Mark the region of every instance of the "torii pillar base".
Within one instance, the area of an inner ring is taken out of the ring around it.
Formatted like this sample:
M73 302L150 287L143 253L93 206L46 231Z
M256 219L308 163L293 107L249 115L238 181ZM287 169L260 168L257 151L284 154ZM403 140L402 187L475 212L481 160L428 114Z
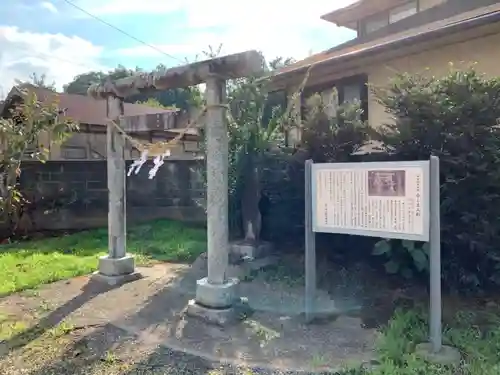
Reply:
M137 280L142 278L142 274L135 269L135 262L133 256L127 255L121 258L111 258L107 255L99 258L99 268L92 276L92 280L104 283L111 286L119 285Z
M188 316L199 318L210 324L214 324L223 326L233 324L241 320L243 315L242 310L244 304L238 296L238 279L230 279L222 284L214 284L209 282L206 277L197 281L196 294L196 299L189 301L186 312Z

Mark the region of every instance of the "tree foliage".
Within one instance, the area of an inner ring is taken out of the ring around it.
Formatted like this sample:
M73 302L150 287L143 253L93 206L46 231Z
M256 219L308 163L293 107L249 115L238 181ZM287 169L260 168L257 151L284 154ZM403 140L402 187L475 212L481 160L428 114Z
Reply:
M379 135L389 153L395 160L428 160L431 154L440 157L441 191L441 227L444 276L450 285L486 286L500 283L500 252L498 245L500 238L500 174L498 168L500 157L500 130L498 122L500 115L500 78L487 79L472 69L464 71L451 71L443 77L429 77L405 74L397 76L388 88L375 90L376 95L394 121L383 128ZM413 270L418 262L409 249L415 249L392 241L392 246L385 251L380 251L399 264L398 269L405 269L409 264Z
M27 82L37 87L43 88L54 92L56 91L55 84L55 82L53 81L49 83L45 74L38 75L38 74L34 72L30 76L30 80Z
M231 81L228 85L228 99L230 106L230 115L228 119L229 143L229 163L230 167L229 176L232 226L235 230L248 228L248 222L257 233L253 233L259 238L261 230L262 215L259 205L263 200L262 189L260 181L264 156L268 152L278 150L280 145L284 144L283 120L282 116L286 103L281 102L281 97L269 93L266 80L259 80L260 77L249 77ZM267 73L292 61L293 60L279 58L264 65L264 72ZM250 233L245 233L246 237L250 237ZM243 223L243 228L239 227Z
M121 65L118 65L118 67L108 72L96 71L92 71L78 75L70 82L64 86L64 92L71 94L87 95L87 91L90 86L94 84L102 84L108 80L113 81L124 78L128 77L136 73L140 72L140 69L132 70L128 69Z
M191 87L183 89L179 88L155 92L148 94L137 94L125 99L131 103L148 101L149 99L153 99L165 107L175 107L183 110L187 110L193 106L198 106L201 102L201 93L197 87ZM89 87L93 84L101 84L109 80L114 81L134 75L143 72L139 67L134 70L126 68L120 65L116 68L108 72L96 71L92 71L76 76L73 81L64 86L65 93L86 95ZM154 70L159 72L165 70L167 66L160 64Z
M354 155L370 138L370 129L366 123L361 120L362 111L356 103L352 104L340 105L334 113L327 106L320 95L314 93L305 102L303 119L301 124L302 136L298 150L291 155L284 152L266 155L263 177L263 188L272 203L267 215L267 232L269 237L278 242L289 241L296 243L303 243L304 207L304 161L309 158L317 162L344 162L357 161L358 156ZM326 247L331 254L334 248L337 255L343 251L351 253L359 247L359 243L351 246L352 241L345 236L337 235L329 235ZM360 239L364 246L365 239Z
M353 155L359 151L370 139L370 135L371 131L367 123L361 120L362 111L357 103L340 105L336 110L334 116L328 114L332 112L329 111L320 94L313 94L307 101L305 118L301 143L303 149L312 160L319 163L324 162L344 162L353 161ZM332 95L338 95L334 91Z
M45 161L49 153L48 145L38 145L39 136L44 133L49 135L52 143L62 143L71 132L77 130L79 126L69 119L61 117L57 101L46 103L41 103L33 91L22 91L23 98L21 102L6 103L11 105L8 116L0 120L0 146L1 150L0 159L0 215L2 219L12 226L12 233L15 229L24 201L18 189L18 179L21 173L21 164L23 159L28 158Z

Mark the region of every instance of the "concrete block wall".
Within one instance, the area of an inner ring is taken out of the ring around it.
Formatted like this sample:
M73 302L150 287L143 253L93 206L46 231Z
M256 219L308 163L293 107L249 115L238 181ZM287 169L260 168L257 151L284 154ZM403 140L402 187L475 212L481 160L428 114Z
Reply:
M106 161L51 161L44 164L36 162L24 162L21 178L21 189L31 203L23 219L23 225L29 226L28 231L71 229L79 229L106 226L108 207L107 172ZM205 190L202 175L203 162L195 160L175 160L165 162L153 180L148 180L149 163L143 167L140 173L127 178L127 219L129 223L144 221L159 218L166 218L185 221L205 222Z

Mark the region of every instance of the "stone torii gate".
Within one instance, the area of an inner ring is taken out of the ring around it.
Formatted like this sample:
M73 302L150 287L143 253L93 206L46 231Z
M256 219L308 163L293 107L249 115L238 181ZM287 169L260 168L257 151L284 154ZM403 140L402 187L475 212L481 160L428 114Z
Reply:
M205 118L207 185L207 242L208 274L206 278L197 281L196 298L188 307L188 312L222 324L231 317L233 304L237 296L235 291L239 280L227 280L226 275L229 247L228 238L228 143L224 109L226 88L226 80L254 75L262 72L263 62L261 55L256 51L248 51L242 53L230 55L169 69L159 73L142 74L89 88L88 94L96 99L105 99L107 103L107 115L110 120L119 121L120 126L125 132L134 131L145 131L165 129L164 123L154 115L154 121L127 118L124 112L124 97L139 93L186 87L206 83L206 114ZM133 257L126 253L126 176L124 154L125 139L115 126L107 125L107 165L109 200L108 222L109 254L99 259L99 269L94 277L113 285L141 277L136 271Z

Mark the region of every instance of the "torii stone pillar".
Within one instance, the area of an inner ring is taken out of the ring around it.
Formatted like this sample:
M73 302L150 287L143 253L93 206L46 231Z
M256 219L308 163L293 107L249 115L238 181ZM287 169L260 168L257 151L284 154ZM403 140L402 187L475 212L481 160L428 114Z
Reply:
M141 277L140 273L136 272L134 258L130 255L126 253L126 196L125 141L114 126L108 126L106 132L107 144L106 148L107 154L107 181L109 198L108 217L108 255L99 258L98 270L94 275L94 279L113 285L135 280ZM113 94L106 95L107 113L107 117L111 120L118 121L123 126L123 120L124 110L123 99Z
M225 119L225 109L220 105L224 104L226 87L225 81L215 77L207 78L206 87L207 112L206 117L206 159L207 181L207 217L208 273L207 278L198 281L198 289L203 289L204 285L221 285L226 283L225 275L228 262L229 221L228 214L228 146L227 125ZM196 297L200 302L204 300L205 296L201 295Z
M263 68L263 57L256 51L249 51L226 56L169 69L160 73L141 74L99 86L94 86L89 89L89 94L95 98L122 98L139 93L191 86L206 82L207 113L206 118L207 156L207 240L208 276L197 281L196 297L188 306L188 314L202 317L211 322L222 324L234 317L233 303L236 299L238 279L226 279L226 270L228 266L228 151L227 128L225 120L225 80L260 74ZM119 225L117 231L125 239L125 225ZM106 259L114 257L110 246L110 253ZM113 216L111 212L113 206L110 204L110 221ZM112 233L110 224L110 242ZM124 131L129 130L124 125ZM126 254L123 250L120 255Z
M225 102L226 85L224 80L216 76L206 78L206 99L207 103L206 126L206 158L207 180L207 243L208 273L207 277L197 281L196 298L188 305L188 314L202 317L207 320L216 323L223 324L235 317L232 306L237 297L237 291L238 279L226 279L226 271L228 266L229 248L228 187L228 146L227 125L225 119L225 110L222 106Z

